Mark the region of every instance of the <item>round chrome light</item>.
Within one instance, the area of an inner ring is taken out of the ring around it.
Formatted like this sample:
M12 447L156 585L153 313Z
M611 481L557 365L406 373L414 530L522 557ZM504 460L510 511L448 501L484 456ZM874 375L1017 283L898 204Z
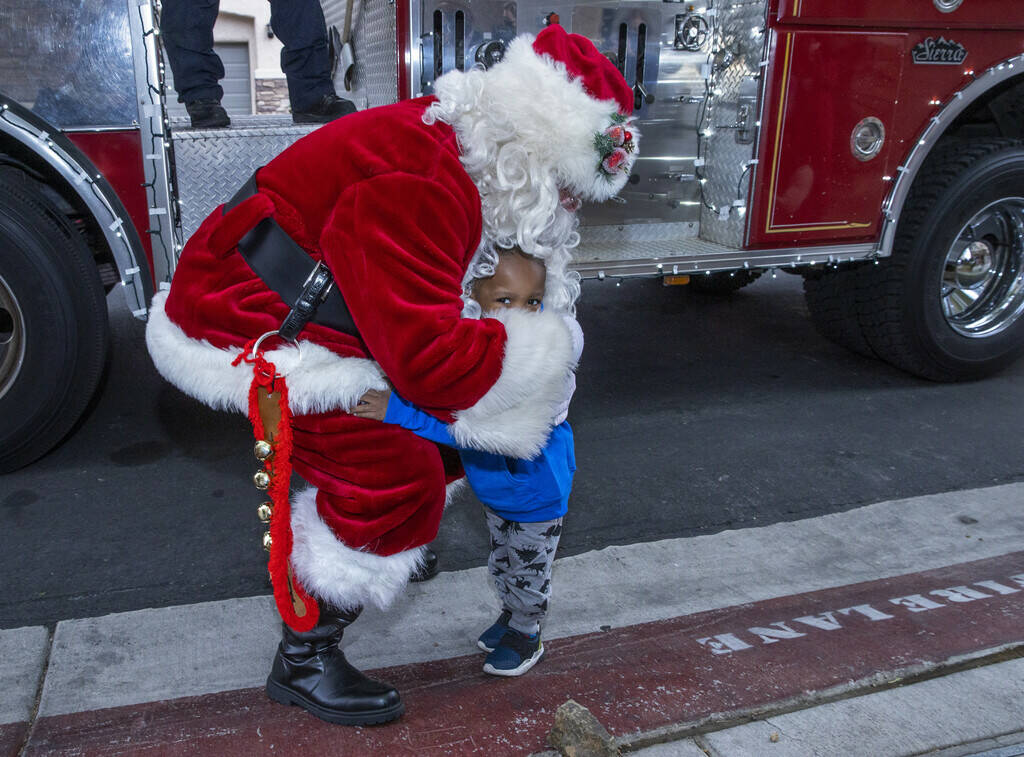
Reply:
M852 154L859 160L867 161L875 157L880 151L884 143L885 135L885 130L881 121L874 117L867 117L856 125L851 135L850 145Z
M935 6L941 13L949 13L954 11L961 5L963 0L932 0Z

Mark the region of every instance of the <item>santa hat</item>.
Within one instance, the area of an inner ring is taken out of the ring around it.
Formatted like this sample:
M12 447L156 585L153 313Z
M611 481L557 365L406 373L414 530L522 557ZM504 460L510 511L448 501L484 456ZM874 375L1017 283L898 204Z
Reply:
M581 35L568 33L558 23L552 23L539 33L533 43L532 48L539 55L548 56L552 61L564 65L566 74L572 79L579 79L588 95L597 100L614 100L619 106L619 112L627 117L633 112L634 94L622 75L606 56L600 53L589 39Z
M522 35L513 40L500 63L487 72L487 88L516 114L519 140L556 174L560 184L585 199L601 202L616 194L625 184L635 156L638 134L631 122L634 93L617 67L584 36L570 33L554 22L536 36Z

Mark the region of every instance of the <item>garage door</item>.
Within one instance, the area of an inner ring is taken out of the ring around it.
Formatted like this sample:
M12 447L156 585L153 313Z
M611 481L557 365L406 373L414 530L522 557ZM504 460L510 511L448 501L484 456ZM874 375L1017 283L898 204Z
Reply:
M213 48L221 59L225 70L225 76L220 83L224 91L222 104L230 115L248 115L252 114L251 101L251 80L249 62L248 43L217 43ZM187 115L183 104L179 103L173 85L173 77L168 65L166 69L168 90L167 107L171 117Z

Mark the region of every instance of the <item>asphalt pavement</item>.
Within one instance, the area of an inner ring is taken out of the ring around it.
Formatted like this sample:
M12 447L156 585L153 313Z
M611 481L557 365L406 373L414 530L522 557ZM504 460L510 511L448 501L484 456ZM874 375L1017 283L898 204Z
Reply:
M578 314L587 339L570 419L576 431L579 471L559 555L566 557L606 547L717 533L841 512L870 503L1024 481L1024 361L985 381L953 385L933 384L840 349L817 336L805 311L798 278L784 275L766 277L729 298L717 298L647 280L585 282ZM0 553L0 628L14 628L134 610L265 595L269 591L252 475L251 433L245 418L210 411L165 384L156 374L143 347L143 325L131 319L116 289L110 299L114 344L108 380L94 408L67 443L33 466L0 479L0 519L5 547ZM467 501L448 510L436 544L445 571L466 570L485 564L487 540L478 509Z

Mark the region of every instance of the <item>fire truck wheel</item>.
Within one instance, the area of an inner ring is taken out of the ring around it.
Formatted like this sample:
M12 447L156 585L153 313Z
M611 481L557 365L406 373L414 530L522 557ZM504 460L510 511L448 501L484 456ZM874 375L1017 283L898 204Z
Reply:
M37 459L58 443L81 416L97 387L105 366L108 344L107 309L101 280L88 247L62 215L25 174L14 169L1 169L0 174L0 304L0 473L10 472Z
M704 293L724 295L730 294L751 283L761 276L761 271L737 270L739 271L725 271L708 274L691 276L689 286L695 291Z
M892 257L876 266L866 266L857 281L858 319L863 335L876 355L909 372L933 380L948 381L976 379L1002 369L1024 353L1024 145L1020 140L995 139L951 144L932 157L913 186L900 219Z
M805 272L803 286L805 302L816 330L827 339L862 356L875 358L874 353L861 331L857 313L857 277L863 274L862 268L827 269Z

